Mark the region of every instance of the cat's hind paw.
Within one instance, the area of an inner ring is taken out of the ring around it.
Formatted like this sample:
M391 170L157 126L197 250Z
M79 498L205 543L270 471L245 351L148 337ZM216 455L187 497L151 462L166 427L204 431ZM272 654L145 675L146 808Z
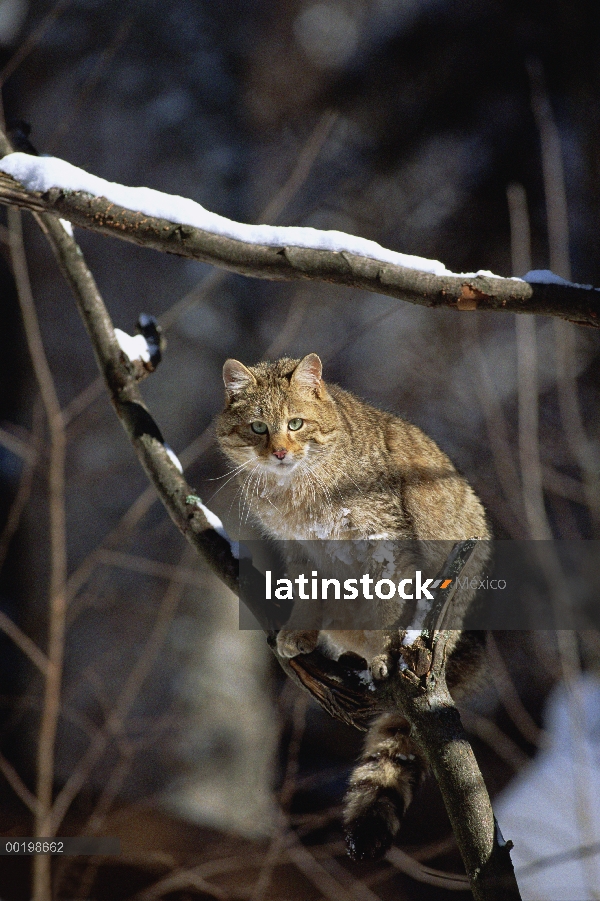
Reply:
M279 655L286 658L292 658L302 654L307 654L312 652L317 646L319 635L318 630L282 630L278 633L276 642Z

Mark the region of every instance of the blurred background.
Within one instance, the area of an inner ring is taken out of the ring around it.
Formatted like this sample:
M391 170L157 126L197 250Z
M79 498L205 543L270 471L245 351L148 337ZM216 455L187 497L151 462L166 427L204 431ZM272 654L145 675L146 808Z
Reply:
M441 260L456 273L487 269L503 276L548 268L579 283L600 285L600 8L595 2L518 0L171 0L0 0L0 70L5 118L16 145L63 158L106 179L192 197L210 210L237 220L336 229L372 239L394 250ZM23 213L24 238L35 307L66 438L67 631L54 786L65 816L58 834L119 834L124 853L112 860L67 858L53 868L54 898L285 899L436 899L468 897L463 884L442 874L463 872L436 786L427 781L407 815L393 853L382 864L351 864L345 859L339 817L346 779L360 747L360 734L332 721L284 680L259 633L239 632L237 601L187 548L149 487L96 376L93 354L67 287L34 220ZM132 333L140 311L160 317L168 343L164 362L141 389L166 438L185 463L188 479L235 537L252 534L214 442L210 424L223 403L221 366L229 355L246 362L318 352L328 379L420 425L451 457L481 496L497 538L600 538L599 444L600 336L592 329L510 315L430 310L343 287L253 280L77 229L76 234L117 327ZM19 634L46 648L50 567L48 468L53 445L12 279L8 221L3 211L0 232L0 321L4 338L0 364L0 832L30 836L43 685L34 651ZM551 748L542 709L556 682L596 668L600 642L591 630L569 643L549 633L499 633L490 641L490 678L470 702L465 719L491 792L512 791ZM597 819L569 812L574 797L581 812L597 775L599 683L588 673L578 725L565 726L556 710L562 695L552 695L554 723L589 751L585 766L573 769L572 743L550 769L565 788L568 771L579 788L557 803L539 844L532 839L517 861L532 897L567 898L551 855L572 843L589 851L570 857L566 886L582 885L582 898L600 897ZM30 898L30 859L1 860L0 897L9 901Z

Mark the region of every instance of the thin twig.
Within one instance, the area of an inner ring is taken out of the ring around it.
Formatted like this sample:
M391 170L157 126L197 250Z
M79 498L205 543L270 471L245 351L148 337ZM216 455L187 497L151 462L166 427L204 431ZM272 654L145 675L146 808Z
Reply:
M286 849L286 856L326 899L330 901L357 901L354 897L335 877L331 875L304 845L292 833L288 833L290 844Z
M110 550L101 547L96 549L98 562L110 566L157 577L198 587L205 587L206 579L201 571L179 565L167 564L138 555Z
M25 459L24 465L19 482L19 487L12 503L0 537L0 569L3 567L11 542L19 527L21 519L30 497L33 486L36 463L41 452L43 436L43 408L38 394L34 403L33 412L32 444L27 445L32 454Z
M37 799L33 793L29 790L15 769L5 757L0 754L0 770L15 793L34 815L37 815L39 807Z
M0 611L0 630L4 632L25 655L39 670L43 675L47 675L49 662L47 657L44 653L13 621L2 611Z
M461 708L461 718L467 730L486 743L495 753L501 759L516 772L522 770L528 763L530 759L511 738L498 727L494 721L473 711Z
M0 444L12 453L20 457L28 464L34 465L37 459L37 452L31 444L27 443L12 433L0 427Z
M296 790L296 782L299 763L299 754L306 723L306 715L308 704L307 696L303 693L295 696L292 721L292 734L288 745L287 754L286 768L281 789L279 793L280 817L282 821L282 828L276 829L275 834L268 848L256 882L252 890L249 901L262 901L270 883L273 871L284 849L287 826L286 820L290 805Z
M451 891L467 891L469 887L469 881L467 877L460 874L449 873L425 866L417 861L405 852L393 846L387 853L386 858L394 867L417 881L425 883Z
M536 746L543 746L547 738L545 730L538 726L525 708L501 655L492 632L488 632L486 646L492 680L503 706L514 724L519 730L525 739Z
M210 883L193 869L181 869L162 878L148 888L135 895L135 901L154 901L170 893L187 889L197 889L217 901L228 901L231 897L230 893Z
M474 376L471 383L478 399L485 419L487 436L500 486L511 513L511 534L522 538L522 500L519 488L519 479L512 446L508 436L508 427L489 367L488 361L482 347L477 318L465 318L463 322L463 347L465 359L473 360Z

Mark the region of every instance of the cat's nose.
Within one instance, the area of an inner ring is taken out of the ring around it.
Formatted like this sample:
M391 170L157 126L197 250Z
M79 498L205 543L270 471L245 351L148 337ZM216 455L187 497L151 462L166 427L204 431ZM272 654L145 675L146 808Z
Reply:
M278 458L276 459L283 460L288 452L285 449L281 448L279 449L274 449L272 454Z

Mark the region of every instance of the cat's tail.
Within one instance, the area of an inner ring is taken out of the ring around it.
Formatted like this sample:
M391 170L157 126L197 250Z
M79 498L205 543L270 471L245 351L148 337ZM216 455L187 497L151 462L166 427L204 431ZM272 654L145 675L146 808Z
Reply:
M410 727L406 719L395 713L386 713L377 718L369 730L363 752L358 765L352 773L344 805L344 825L349 856L356 860L381 858L391 845L399 829L402 818L412 799L414 789L422 782L427 770L427 764L423 754L410 737Z

